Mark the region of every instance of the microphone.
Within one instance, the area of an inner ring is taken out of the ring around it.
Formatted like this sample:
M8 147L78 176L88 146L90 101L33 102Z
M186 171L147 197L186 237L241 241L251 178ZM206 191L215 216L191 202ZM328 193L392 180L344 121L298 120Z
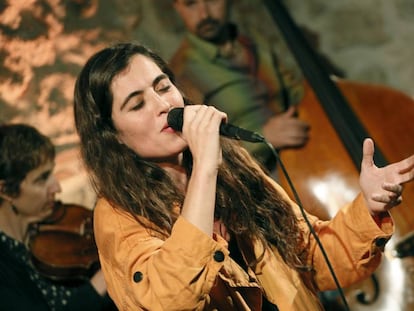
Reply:
M249 131L239 127L226 123L221 123L219 130L220 135L228 137L233 139L256 143L254 142L264 142L265 140L263 136L255 132ZM167 118L167 122L170 127L177 131L182 131L183 122L183 118L184 108L174 108L169 111Z

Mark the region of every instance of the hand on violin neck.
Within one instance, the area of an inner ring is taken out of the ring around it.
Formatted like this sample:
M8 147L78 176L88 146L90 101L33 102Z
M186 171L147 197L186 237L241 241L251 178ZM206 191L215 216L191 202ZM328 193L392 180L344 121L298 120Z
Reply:
M90 280L91 285L92 285L99 295L104 296L107 292L107 288L103 273L101 269L99 269Z

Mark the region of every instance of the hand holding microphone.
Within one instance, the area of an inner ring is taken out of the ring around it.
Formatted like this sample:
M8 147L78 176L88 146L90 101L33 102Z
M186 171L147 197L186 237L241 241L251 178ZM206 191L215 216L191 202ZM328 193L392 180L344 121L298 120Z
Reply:
M167 116L167 124L174 130L182 132L181 138L185 140L193 158L193 172L199 172L195 175L199 177L207 173L210 176L214 176L217 172L219 166L222 162L222 151L219 136L219 125L226 120L227 117L225 113L218 110L211 106L203 105L191 105L184 108L170 110Z
M243 129L239 127L226 123L221 123L219 130L220 135L228 137L234 139L241 140L249 142L263 142L265 141L264 137L257 133ZM174 108L168 113L167 122L170 127L177 131L182 131L183 124L183 120L184 108Z

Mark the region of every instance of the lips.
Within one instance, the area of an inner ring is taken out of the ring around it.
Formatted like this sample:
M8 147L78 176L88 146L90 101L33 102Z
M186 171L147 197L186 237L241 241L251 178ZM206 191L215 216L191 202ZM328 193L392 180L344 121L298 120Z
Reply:
M175 132L168 124L167 122L163 127L161 131L162 132L168 132L172 133Z

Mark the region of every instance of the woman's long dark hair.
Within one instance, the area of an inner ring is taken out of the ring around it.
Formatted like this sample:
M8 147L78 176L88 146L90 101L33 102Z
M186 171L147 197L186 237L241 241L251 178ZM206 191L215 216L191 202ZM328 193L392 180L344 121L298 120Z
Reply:
M99 196L104 197L113 204L137 216L142 216L158 227L161 232L170 233L177 216L172 207L183 201L184 197L163 169L157 165L141 158L117 139L117 133L111 118L113 95L110 88L113 78L127 68L132 57L138 54L148 57L175 83L174 75L163 60L155 53L141 45L127 43L115 45L102 50L91 57L86 64L78 77L75 88L75 104L74 108L76 128L80 137L82 157L91 175L92 182ZM215 216L223 222L230 232L238 236L260 240L265 244L270 243L276 247L287 264L295 268L301 265L298 253L301 248L302 239L296 218L289 204L285 202L265 177L264 173L254 161L245 149L241 148L238 143L222 137L223 162L219 169L217 185ZM184 168L189 176L191 173L192 157L188 148L184 153Z

